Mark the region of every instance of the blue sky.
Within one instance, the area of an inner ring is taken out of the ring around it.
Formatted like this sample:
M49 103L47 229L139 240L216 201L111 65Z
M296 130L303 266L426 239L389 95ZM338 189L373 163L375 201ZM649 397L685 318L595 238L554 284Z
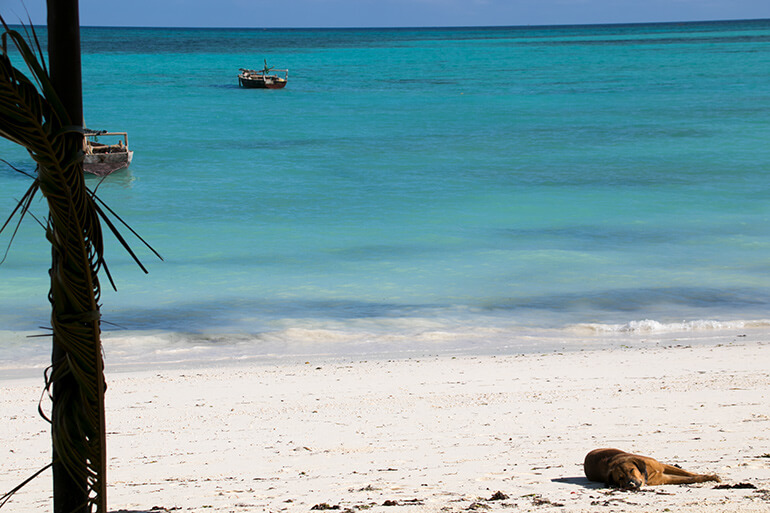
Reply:
M770 18L770 0L80 0L81 25L115 26L256 27L382 27L405 26L473 26L611 23ZM24 5L36 25L45 24L45 0L0 0L0 11L11 23L26 17Z

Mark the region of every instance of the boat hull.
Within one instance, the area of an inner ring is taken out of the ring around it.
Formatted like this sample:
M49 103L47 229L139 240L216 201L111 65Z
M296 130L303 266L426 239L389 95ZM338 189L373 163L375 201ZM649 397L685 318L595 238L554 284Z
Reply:
M272 81L267 81L259 79L245 79L239 76L239 82L240 86L244 88L257 89L281 89L285 87L288 81L284 80Z
M133 151L129 150L120 152L85 154L83 162L83 168L85 172L98 176L106 176L111 174L116 171L129 167L133 156Z

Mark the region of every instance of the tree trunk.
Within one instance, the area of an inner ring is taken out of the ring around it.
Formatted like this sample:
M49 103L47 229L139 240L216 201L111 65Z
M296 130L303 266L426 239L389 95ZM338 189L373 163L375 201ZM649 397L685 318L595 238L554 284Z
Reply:
M81 63L79 17L78 0L47 0L48 26L48 49L51 81L58 95L69 115L71 123L79 126L83 125Z
M54 513L87 513L93 510L106 513L106 466L104 404L104 381L99 327L98 282L94 270L88 265L89 241L85 241L84 228L74 211L63 217L49 216L48 236L52 244L51 290L49 296L52 306L53 345L51 374ZM78 0L47 0L48 16L48 50L51 82L69 116L69 125L83 127L79 17ZM71 175L64 178L68 197L82 194L86 191L81 164L68 167ZM75 153L84 146L82 133L66 134L67 155ZM80 293L89 292L91 300L87 302L72 300L71 287L77 287ZM83 254L73 255L67 242L77 240L79 236ZM58 199L48 197L49 203Z

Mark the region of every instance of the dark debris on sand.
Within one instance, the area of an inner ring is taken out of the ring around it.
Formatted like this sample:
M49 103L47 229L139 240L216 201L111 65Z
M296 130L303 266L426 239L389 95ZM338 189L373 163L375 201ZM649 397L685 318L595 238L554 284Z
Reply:
M509 498L507 495L500 491L497 491L496 493L492 495L489 499L486 500L490 501L494 501L505 500Z
M543 497L539 494L529 494L522 497L526 498L530 498L534 506L545 506L564 507L564 504L556 502L553 502L548 499Z
M713 489L756 489L757 487L751 483L743 482L742 483L730 484L722 484L714 486Z
M393 500L387 500L383 502L382 506L396 506L419 505L423 505L423 502L419 499L407 499L400 502Z

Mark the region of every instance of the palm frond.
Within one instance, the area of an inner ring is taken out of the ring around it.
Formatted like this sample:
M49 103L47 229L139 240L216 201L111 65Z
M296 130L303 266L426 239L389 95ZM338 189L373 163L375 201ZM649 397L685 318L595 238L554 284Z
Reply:
M29 213L30 205L37 191L37 182L35 181L28 189L19 201L9 217L6 221L0 228L0 233L2 233L9 225L16 214L19 213L19 217L17 221L16 225L10 238L5 253L0 261L0 265L6 260L8 252L17 234L25 215Z
M108 212L126 224L86 187L82 167L82 127L73 126L49 78L37 37L31 29L40 59L20 33L10 29L0 15L4 29L0 59L0 135L25 147L37 165L37 177L1 229L1 233L18 213L21 222L38 190L45 196L48 206L45 235L52 245L51 287L49 293L52 310L51 322L54 351L51 372L47 374L46 385L53 402L52 428L55 474L58 463L62 465L75 483L86 483L88 511L106 513L104 389L105 389L100 337L100 269L107 271L100 219L105 222L120 243L143 269L140 261L108 216ZM13 65L7 51L9 41L16 47L31 76L31 80Z

